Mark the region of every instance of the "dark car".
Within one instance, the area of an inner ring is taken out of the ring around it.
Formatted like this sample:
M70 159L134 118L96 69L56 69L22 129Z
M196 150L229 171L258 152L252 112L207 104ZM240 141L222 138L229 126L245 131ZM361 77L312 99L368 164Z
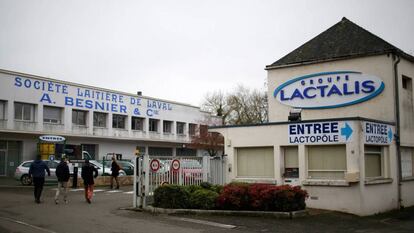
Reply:
M120 166L123 171L124 171L126 175L133 175L134 173L134 164L128 161L122 160L117 160L117 162Z

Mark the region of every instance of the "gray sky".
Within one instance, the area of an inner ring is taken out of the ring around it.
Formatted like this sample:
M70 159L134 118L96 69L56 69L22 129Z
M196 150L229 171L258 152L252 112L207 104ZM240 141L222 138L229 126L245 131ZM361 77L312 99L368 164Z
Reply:
M240 84L254 88L263 89L266 78L265 66L272 63L341 20L343 16L410 54L414 55L414 0L364 1L360 0L326 1L233 0L174 0L166 1L150 0L146 1L106 0L0 0L0 68L49 77L89 85L133 93L139 90L147 96L192 104L200 105L206 93L216 90L230 91Z

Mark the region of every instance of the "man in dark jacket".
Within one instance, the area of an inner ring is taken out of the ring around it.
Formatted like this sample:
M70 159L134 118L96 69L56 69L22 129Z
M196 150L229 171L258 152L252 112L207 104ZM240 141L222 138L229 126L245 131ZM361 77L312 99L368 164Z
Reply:
M35 161L30 165L29 172L29 176L32 177L34 185L34 192L35 202L39 204L40 202L40 198L42 193L43 187L45 180L45 170L48 174L49 177L50 175L50 171L47 165L44 161L41 160L41 156L39 155L38 155Z
M98 171L94 166L89 163L89 160L85 160L85 165L82 167L81 176L84 182L85 193L85 197L86 201L90 204L92 198L94 186L94 177L95 179L98 175Z
M58 204L59 202L58 198L61 190L63 187L64 201L66 205L68 203L67 199L67 195L68 183L70 176L69 167L68 167L66 158L62 157L62 159L56 169L56 174L58 181L58 187L55 196L55 204Z
M116 182L116 189L119 189L119 183L118 179L120 167L120 165L116 162L115 157L112 157L111 169L111 173L110 188L111 190L113 187L113 182L114 178Z

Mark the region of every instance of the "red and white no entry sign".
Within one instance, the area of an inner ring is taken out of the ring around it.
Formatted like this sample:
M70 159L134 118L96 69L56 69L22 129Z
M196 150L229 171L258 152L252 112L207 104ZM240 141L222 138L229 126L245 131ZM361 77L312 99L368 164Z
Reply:
M174 160L173 160L171 165L173 170L176 171L178 171L180 168L180 161L176 159Z
M155 159L154 159L152 160L151 160L150 164L150 168L153 172L157 172L159 170L160 166L160 164L159 160Z

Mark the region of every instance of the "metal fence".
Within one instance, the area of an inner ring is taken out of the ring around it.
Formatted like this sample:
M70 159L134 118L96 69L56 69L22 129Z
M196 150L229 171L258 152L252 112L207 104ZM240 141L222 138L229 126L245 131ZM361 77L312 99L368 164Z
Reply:
M134 178L134 206L146 206L148 196L150 200L155 189L160 186L166 184L189 185L199 185L203 182L208 182L212 184L218 184L223 185L225 182L225 160L222 158L211 158L207 156L201 157L179 157L153 156L145 155L137 158L135 165L138 169L135 169Z

